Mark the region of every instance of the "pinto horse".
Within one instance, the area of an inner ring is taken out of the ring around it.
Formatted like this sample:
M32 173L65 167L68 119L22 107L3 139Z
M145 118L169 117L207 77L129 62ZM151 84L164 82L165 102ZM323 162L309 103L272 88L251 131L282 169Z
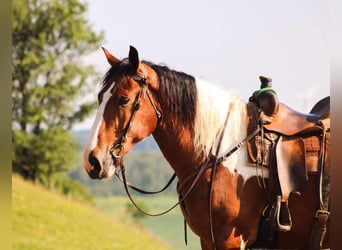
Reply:
M292 194L289 200L289 207L293 224L288 232L264 230L262 218L268 205L268 196L267 192L269 168L262 167L262 171L256 171L255 164L249 164L247 151L242 143L248 137L246 127L247 105L242 99L229 95L212 84L184 73L145 61L140 61L137 50L131 45L128 58L120 60L103 48L106 57L111 67L105 76L98 97L99 106L84 154L84 163L85 169L91 178L98 179L111 177L123 164L123 157L140 141L152 134L164 156L174 170L179 182L178 190L181 201L181 208L185 219L190 227L200 238L202 249L240 249L271 246L260 242L260 238L266 238L275 233L271 248L284 249L307 249L308 244L319 205L318 173L308 175L308 184L300 195ZM218 157L231 148L239 149L229 155L218 161ZM321 247L329 248L329 229ZM267 184L260 186L260 180Z

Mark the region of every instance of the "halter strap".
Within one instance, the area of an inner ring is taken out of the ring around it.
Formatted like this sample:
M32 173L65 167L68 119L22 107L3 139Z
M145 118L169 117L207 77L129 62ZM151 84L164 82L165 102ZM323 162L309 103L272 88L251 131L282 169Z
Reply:
M132 75L132 78L139 83L139 84L142 88L143 86L148 84L147 77L148 77L147 72L147 68L145 64L143 63L141 63L143 70L143 74L141 75L137 74L137 73Z
M141 76L138 74L133 75L132 78L139 83L140 86L142 87L144 94L148 96L150 102L156 113L158 120L158 122L161 118L161 113L158 109L152 98L150 93L148 89L148 78L147 80L148 75L147 68L145 64L143 63L141 63L143 70L143 75Z

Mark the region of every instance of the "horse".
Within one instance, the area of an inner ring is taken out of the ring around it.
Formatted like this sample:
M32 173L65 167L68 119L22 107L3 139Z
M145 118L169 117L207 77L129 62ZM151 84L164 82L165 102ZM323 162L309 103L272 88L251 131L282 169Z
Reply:
M84 151L84 167L90 178L97 179L109 178L124 166L123 157L139 142L152 134L163 155L173 169L178 179L179 203L186 222L194 233L199 236L202 249L240 249L264 247L282 249L307 249L320 206L318 189L320 178L317 172L308 173L306 186L299 195L294 192L289 198L288 208L291 213L291 230L271 230L267 221L269 217L265 215L269 209L270 167L262 165L258 168L248 160L248 153L245 146L247 141L261 133L260 129L251 135L247 133L247 103L240 98L227 93L213 84L185 73L170 69L166 66L140 60L138 51L131 45L128 57L121 60L113 55L107 49L102 48L110 67L104 78L97 96L99 105L89 136L88 142ZM320 245L308 248L316 249L329 247L329 218L325 237L320 237ZM267 242L272 234L271 244ZM327 152L327 162L329 157Z

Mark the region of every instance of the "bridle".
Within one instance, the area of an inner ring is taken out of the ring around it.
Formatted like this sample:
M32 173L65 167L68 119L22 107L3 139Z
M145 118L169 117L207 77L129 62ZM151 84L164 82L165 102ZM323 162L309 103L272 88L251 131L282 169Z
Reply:
M155 111L157 118L158 122L160 121L162 116L161 113L154 102L148 89L149 84L147 78L147 69L146 65L142 63L143 72L142 76L136 73L130 76L138 83L140 87L139 93L137 94L132 112L128 122L126 126L123 131L123 133L121 137L117 143L114 143L109 152L110 152L115 168L122 166L122 158L121 154L123 150L125 144L127 140L127 136L132 126L136 113L140 108L142 95L143 93L146 98L146 94L151 104Z

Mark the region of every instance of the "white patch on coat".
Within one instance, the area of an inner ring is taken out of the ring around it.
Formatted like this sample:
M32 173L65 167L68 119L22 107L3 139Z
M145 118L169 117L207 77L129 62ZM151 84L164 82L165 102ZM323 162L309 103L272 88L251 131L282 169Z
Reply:
M200 79L196 79L196 83L198 96L195 120L195 134L194 143L195 149L209 157L211 147L212 149L212 154L219 156L227 152L243 140L247 135L247 125L246 121L247 113L247 107L245 102L241 99L237 97L229 95L228 93L214 85ZM256 169L255 166L248 165L247 160L247 152L246 145L234 153L223 163L230 171L233 175L237 172L242 176L245 182L252 176L261 175L261 171ZM262 176L268 177L268 169L263 169ZM218 149L220 134L223 133L222 141Z

